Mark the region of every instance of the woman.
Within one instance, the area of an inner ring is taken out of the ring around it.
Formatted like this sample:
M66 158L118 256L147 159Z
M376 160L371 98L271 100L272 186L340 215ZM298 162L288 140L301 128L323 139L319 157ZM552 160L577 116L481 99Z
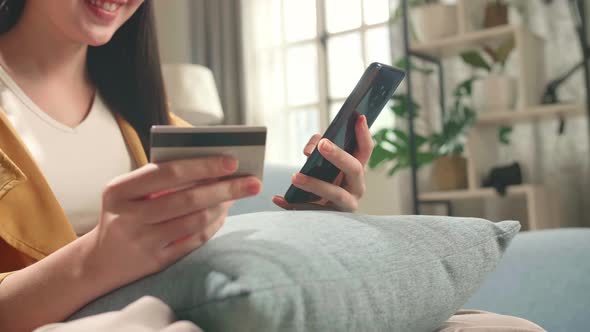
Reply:
M153 21L153 9L151 0L9 0L1 2L0 27L0 238L0 272L11 272L0 276L0 328L9 331L27 331L44 324L61 321L90 301L116 288L163 269L209 240L222 225L232 201L257 194L262 184L254 177L218 181L236 170L237 162L230 158L212 158L171 162L158 165L148 164L146 156L149 128L155 124L185 124L167 112ZM305 149L306 155L319 143L320 152L342 170L341 185L324 183L298 174L293 179L294 185L323 197L322 207L354 212L365 188L363 170L372 150L372 142L365 118L361 116L356 128L359 148L354 157L314 135ZM286 209L303 207L289 205L278 195L273 202ZM176 191L200 180L207 183Z

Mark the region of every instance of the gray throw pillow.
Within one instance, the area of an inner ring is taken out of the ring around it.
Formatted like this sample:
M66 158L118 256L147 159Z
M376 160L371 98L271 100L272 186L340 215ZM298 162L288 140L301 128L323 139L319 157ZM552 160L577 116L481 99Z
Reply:
M494 269L507 245L520 228L519 222L510 221L495 223L479 219L411 216L380 217L326 212L267 212L231 217L214 239L166 270L138 281L102 297L74 315L72 319L119 309L145 295L156 296L171 306L179 319L191 320L207 331L431 331L439 326L464 304L480 285L488 273Z

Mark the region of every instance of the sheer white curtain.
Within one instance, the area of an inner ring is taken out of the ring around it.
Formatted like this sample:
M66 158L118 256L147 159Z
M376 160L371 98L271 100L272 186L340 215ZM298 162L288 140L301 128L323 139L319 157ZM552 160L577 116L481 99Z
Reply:
M243 14L242 20L243 24L244 66L246 110L245 117L247 124L256 125L264 125L268 127L267 148L267 162L274 163L283 163L289 159L285 136L287 121L283 112L285 87L281 75L285 59L280 48L281 44L280 0L240 0Z

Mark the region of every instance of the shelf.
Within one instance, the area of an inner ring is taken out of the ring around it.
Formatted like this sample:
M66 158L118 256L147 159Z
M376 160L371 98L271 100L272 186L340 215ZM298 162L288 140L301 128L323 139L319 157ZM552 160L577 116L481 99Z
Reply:
M508 25L471 32L432 42L426 43L419 43L411 46L411 51L419 53L426 54L437 57L448 57L457 55L465 51L481 47L487 45L502 41L515 36L517 31L522 28L516 26Z
M573 116L584 115L584 108L582 105L574 104L557 104L555 105L544 105L511 111L501 111L483 112L479 117L477 123L478 126L507 125L525 122L547 118L555 118Z
M423 193L419 195L419 200L423 202L432 202L447 201L462 200L501 197L493 188L482 188L478 189L449 191L444 191ZM541 187L536 185L525 184L525 185L510 186L507 191L507 196L526 195Z

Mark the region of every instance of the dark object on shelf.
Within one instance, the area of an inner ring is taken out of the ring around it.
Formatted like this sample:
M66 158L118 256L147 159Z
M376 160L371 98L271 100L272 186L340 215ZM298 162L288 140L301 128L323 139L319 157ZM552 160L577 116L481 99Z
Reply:
M489 28L498 26L507 25L508 23L508 5L501 1L494 1L490 2L486 5L485 12L484 27Z
M507 187L511 185L519 185L523 183L522 172L519 163L516 162L508 166L496 167L491 170L489 175L483 182L483 187L494 187L501 196L505 196L507 191Z

